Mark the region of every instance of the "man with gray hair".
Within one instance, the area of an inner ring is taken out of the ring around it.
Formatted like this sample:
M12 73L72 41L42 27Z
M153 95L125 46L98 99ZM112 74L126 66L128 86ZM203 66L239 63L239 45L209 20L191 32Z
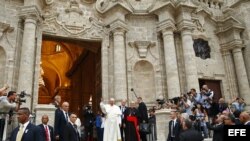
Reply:
M121 116L122 114L120 108L116 105L114 104L115 102L114 98L110 98L109 104L104 104L102 98L101 101L100 106L103 113L106 114L106 118L104 128L104 136L103 141L114 141L121 140L120 127L119 127L121 124Z

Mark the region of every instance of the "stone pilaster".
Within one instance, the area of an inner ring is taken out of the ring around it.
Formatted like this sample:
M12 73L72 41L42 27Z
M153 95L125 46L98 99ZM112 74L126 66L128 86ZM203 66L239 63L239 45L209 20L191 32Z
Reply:
M178 7L180 14L179 12L179 16L177 18L177 27L180 32L181 32L182 44L183 52L185 67L186 85L186 91L191 90L189 89L194 88L197 90L199 90L199 86L196 62L195 59L195 53L193 48L193 44L192 31L194 28L195 27L192 21L191 14L191 13L194 9L194 7L182 6L181 5Z
M185 29L181 31L182 42L183 52L184 57L185 69L186 83L187 89L186 91L192 88L196 88L194 89L199 90L199 84L197 74L197 68L195 60L195 54L193 48L193 41L190 29Z
M34 97L33 88L34 76L35 64L36 56L35 58L36 50L36 30L38 21L40 17L40 15L38 9L34 6L25 6L20 9L20 17L24 19L24 28L22 46L21 51L20 66L18 83L18 87L17 91L19 92L25 90L26 92L27 93L31 95L30 97L26 97L26 103L23 104L23 106L31 107L32 108L31 104L32 102L32 97Z
M126 56L125 41L125 33L127 30L126 25L123 21L117 20L110 25L112 33L113 33L114 49L114 93L116 100L128 99L127 98L127 82L126 69L127 71L126 64L126 59L125 54Z
M168 98L172 98L180 95L180 86L178 70L177 62L175 45L174 40L174 33L173 35L174 27L174 23L170 21L167 21L160 23L159 28L162 33L164 46L165 62L166 70L167 84L168 94Z
M227 100L231 100L234 97L238 96L238 90L236 80L235 72L234 68L234 64L231 51L225 50L222 51L222 56L224 61L226 76L228 82L229 92L230 97L227 98Z
M242 50L241 48L234 48L232 51L235 64L236 74L238 82L239 89L240 95L243 99L244 98L246 103L250 103L250 96L249 92L250 92L249 84L248 80L245 66L243 57Z

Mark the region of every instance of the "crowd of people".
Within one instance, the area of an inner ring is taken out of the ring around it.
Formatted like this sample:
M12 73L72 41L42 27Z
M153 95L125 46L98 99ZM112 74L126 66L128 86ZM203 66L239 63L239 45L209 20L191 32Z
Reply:
M220 98L218 101L214 100L214 92L210 89L209 89L207 85L203 85L200 93L197 93L195 89L191 89L187 94L183 94L179 97L175 97L168 102L167 101L165 106L172 109L170 116L171 120L169 122L169 131L167 141L201 141L206 138L212 137L212 141L223 141L224 134L223 133L225 125L250 125L250 113L244 110L246 105L243 98L238 97L228 102L225 101L224 98Z
M11 117L11 112L16 111L16 113L19 124L11 133L9 140L12 141L28 141L32 140L37 141L94 141L94 133L96 133L97 141L153 141L157 140L156 123L155 111L157 108L148 109L141 97L137 97L137 101L130 101L128 105L126 99L122 100L119 106L116 103L114 98L110 98L108 102L104 102L101 98L100 109L96 114L92 111L92 105L90 104L86 105L83 109L82 115L84 120L81 122L77 114L69 111L70 104L67 102L61 102L61 98L59 95L55 96L53 104L56 108L55 113L55 119L54 128L48 124L49 116L44 114L41 119L41 124L37 126L30 121L30 109L25 107L20 108L20 103L16 92L12 91L6 92L9 87L5 86L0 89L0 107L1 111L0 116L0 140L3 141L5 132L5 126ZM237 125L241 124L246 125L250 125L250 114L244 110L246 105L243 98L236 98L229 102L227 102L221 97L218 102L213 99L215 94L207 85L203 85L200 93L196 92L196 90L192 89L186 94L182 94L178 97L173 98L163 103L160 100L161 108L167 108L171 109L170 118L168 125L167 141L201 141L212 136L213 141L223 141L223 129L224 125Z

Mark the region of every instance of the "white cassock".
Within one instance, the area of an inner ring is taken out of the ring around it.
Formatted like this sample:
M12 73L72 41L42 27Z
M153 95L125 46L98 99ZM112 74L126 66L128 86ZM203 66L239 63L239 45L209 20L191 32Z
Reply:
M104 134L103 141L120 141L121 139L120 129L119 124L121 124L121 116L122 114L120 108L116 105L111 106L110 104L104 104L102 101L100 104L101 109L104 114L106 114L106 118L104 126Z

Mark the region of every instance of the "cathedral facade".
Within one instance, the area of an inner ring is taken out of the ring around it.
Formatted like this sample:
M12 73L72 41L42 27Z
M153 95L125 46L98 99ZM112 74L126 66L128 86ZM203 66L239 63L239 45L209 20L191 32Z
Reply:
M102 96L105 100L112 97L119 101L123 99L134 100L136 96L141 96L148 105L154 105L157 98L161 97L168 99L178 96L194 88L199 92L201 85L206 84L211 88L216 89L217 96L229 100L235 97L243 97L246 103L250 103L250 91L249 87L250 73L250 1L246 0L1 0L0 13L0 85L8 84L12 89L20 93L23 89L30 95L26 97L27 102L22 104L34 110L38 104L47 104L53 101L54 94L61 94L65 99L82 105L91 99L96 106ZM88 64L84 65L79 73L84 72L84 76L78 81L77 77L71 79L86 56L92 53L98 54L88 60L95 60L94 65ZM53 57L46 55L54 51L66 54L53 63ZM71 62L61 61L68 57ZM84 85L84 89L77 87L78 84ZM85 87L89 90L84 98ZM88 79L89 73L93 76ZM42 68L44 73L40 74ZM94 68L95 73L91 74ZM73 106L79 109L78 105ZM63 47L64 51L60 52Z

